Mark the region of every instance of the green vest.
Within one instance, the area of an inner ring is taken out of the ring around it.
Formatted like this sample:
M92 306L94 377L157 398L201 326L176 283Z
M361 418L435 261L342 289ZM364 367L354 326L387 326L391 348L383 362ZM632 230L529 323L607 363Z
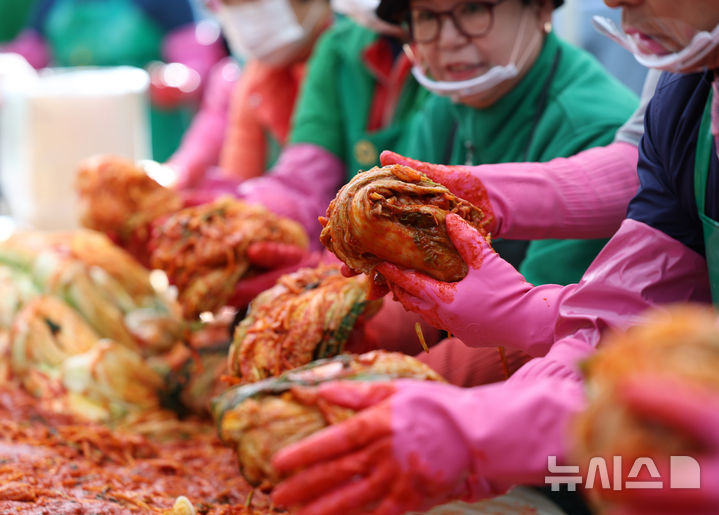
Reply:
M550 32L536 62L523 79L506 95L493 105L481 110L454 103L446 97L434 97L428 101L412 129L416 136L409 152L411 157L431 162L453 164L482 164L512 162L545 162L558 157L568 157L590 148L611 143L618 128L631 116L637 105L636 96L606 72L596 60L585 52L562 41ZM571 284L578 280L607 240L538 240L530 243L520 271L532 284Z
M711 112L713 93L710 93L703 116L697 141L694 180L697 209L702 225L705 246L705 250L713 304L719 307L719 222L709 217L706 213L706 187L710 162L714 141L714 137L711 131Z
M367 123L377 83L376 77L367 68L363 60L364 50L379 38L377 34L352 22L349 18L338 21L320 37L309 62L308 72L294 114L290 143L311 143L322 147L336 156L347 165L347 179L354 176L360 169L365 170L378 164L380 151L387 149L401 151L406 148L409 136L406 126L412 115L416 113L429 95L410 75L406 81L392 121L385 127L377 131L367 132Z
M6 0L0 2L0 43L9 42L19 34L26 24L29 15L30 9L34 3L34 0Z

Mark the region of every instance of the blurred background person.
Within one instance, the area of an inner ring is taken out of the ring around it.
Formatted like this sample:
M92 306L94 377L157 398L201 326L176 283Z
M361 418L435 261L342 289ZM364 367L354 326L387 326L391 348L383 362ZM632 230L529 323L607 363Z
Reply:
M401 29L379 21L374 14L375 1L369 3L357 0L351 0L344 5L332 4L348 14L348 18L340 19L318 39L308 63L307 75L297 101L291 124L289 142L268 174L245 181L237 188L242 179L236 179L221 165L215 177L207 177L193 188L198 202L223 192L233 194L242 199L263 204L276 213L293 219L303 224L315 246L319 245L318 237L321 227L316 217L323 215L330 201L341 186L361 169L366 169L379 164L379 151L385 148L404 149L411 136L407 126L429 95L428 91L420 87L411 75L411 63L401 49L406 37ZM230 149L239 151L235 143Z
M217 65L211 76L201 109L177 152L170 158L169 163L178 174L178 187L188 188L205 179L210 167L220 165L223 176L238 180L259 176L271 168L288 138L291 118L305 73L307 61L318 38L332 23L332 13L328 0L215 0L206 3L211 15L217 18L234 57ZM242 63L241 81L238 62Z
M411 63L401 49L406 37L403 31L377 20L374 11L375 2L356 1L351 6L342 6L348 17L337 21L318 41L308 65L307 75L294 114L288 144L270 173L242 184L238 192L240 197L262 203L275 212L296 220L303 224L315 245L319 245L318 237L321 227L316 217L323 215L330 201L345 182L359 171L379 164L379 153L383 148L405 149L410 137L409 122L420 109L429 95L410 74ZM377 23L367 22L365 15Z
M411 135L408 125L430 94L411 75L411 63L401 49L406 39L404 30L378 20L374 12L377 1L350 0L332 3L332 7L348 16L336 21L318 40L308 64L307 74L297 101L288 143L273 168L262 176L246 180L237 186L241 179L232 178L223 167L218 168L219 181L208 177L194 188L197 201L203 201L225 191L247 201L262 204L277 214L296 220L305 227L315 250L319 248L320 216L324 215L328 204L343 184L360 170L379 164L379 151L384 148L405 149ZM375 317L367 340L389 342L398 347L409 345L415 353L418 345L414 324L421 319L412 313L405 324L396 324L397 316L405 313L398 303L386 302L383 310ZM245 281L239 285L236 299L250 300L258 293L273 285L278 275L286 270L277 270ZM426 326L425 337L430 344L437 339L431 335L437 332ZM225 182L215 189L216 182ZM309 265L306 258L301 264Z
M636 93L641 93L647 69L635 61L634 57L599 33L592 24L592 18L597 15L609 18L619 24L621 17L620 13L607 7L602 0L567 0L564 6L556 11L553 22L556 31L561 37L586 50L596 57L607 70Z
M116 66L127 65L145 68L153 62L180 63L187 67L156 68L151 71L155 83L152 94L153 104L151 119L154 159L164 160L174 151L194 112L191 102L200 91L202 81L214 64L226 54L217 30L206 24L198 25L188 0L38 0L34 6L26 28L0 51L20 53L36 69L48 66ZM185 104L180 108L181 101L172 101L168 96L177 97L178 91Z

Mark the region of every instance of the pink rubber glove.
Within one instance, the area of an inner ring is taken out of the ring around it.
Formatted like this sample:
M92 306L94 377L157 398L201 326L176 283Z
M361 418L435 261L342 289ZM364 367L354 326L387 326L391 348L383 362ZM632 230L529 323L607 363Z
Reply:
M346 170L345 164L333 154L318 145L308 144L294 144L284 149L276 165L269 174L242 182L236 193L237 198L261 204L278 215L290 218L303 225L315 250L320 250L319 234L322 229L317 217L324 215L328 204L334 197L345 180Z
M33 68L40 69L49 65L52 57L50 49L45 40L38 32L32 29L25 29L15 39L5 45L0 45L0 52L16 53L24 57Z
M194 117L191 125L183 137L180 147L169 160L168 164L177 172L178 180L176 187L180 189L193 188L201 185L207 173L209 168L218 164L228 122L228 111L233 89L240 76L240 69L233 59L227 58L216 64L213 68L206 88L204 92L201 106L199 111Z
M642 321L642 314L649 309L674 303L687 302L709 303L711 298L706 261L703 256L662 232L636 220L626 219L620 229L593 261L578 285L570 285L559 306L554 336L557 340L571 336L596 346L603 331L608 328L624 328Z
M253 243L247 250L247 256L249 260L253 265L268 269L276 269L285 266L293 265L301 261L307 254L306 250L295 245L278 242L269 241Z
M624 329L642 321L642 314L649 309L680 302L697 302L708 303L711 299L705 259L678 241L651 227L635 220L627 219L616 234L599 254L578 285L567 286L571 291L564 295L559 307L555 329L555 342L544 357L532 360L515 373L507 382L507 386L526 384L549 377L579 384L582 380L578 364L592 354L599 343L602 332L608 328Z
M512 267L496 255L476 231L453 214L446 218L448 234L469 267L469 273L461 282L444 283L415 272L403 271L392 265L381 263L377 268L388 281L395 295L405 308L419 313L431 324L449 331L470 346L504 346L521 350L533 356L544 355L556 339L575 335L592 345L596 345L603 330L609 327L625 327L637 322L645 310L658 305L685 301L708 302L710 296L705 259L681 243L643 223L628 219L600 253L586 272L579 284L564 286L552 285L532 286Z
M620 507L611 513L615 515L664 514L719 514L719 394L715 391L700 389L658 377L642 377L629 380L620 391L621 401L630 410L646 419L656 421L659 426L671 428L688 436L703 452L691 456L699 463L701 482L699 489L671 489L668 479L672 476L667 468L666 457L658 457L654 460L664 481L662 489L643 490L639 489L624 489L612 496L612 500L617 502Z
M568 239L609 238L616 232L625 216L629 200L636 194L639 184L636 168L638 151L635 145L619 142L607 146L587 150L569 158L558 158L545 163L512 163L472 166L451 166L430 164L410 159L388 151L383 152L380 159L383 165L402 164L417 169L448 188L458 196L493 214L494 218L490 231L494 237L513 239Z
M512 484L542 478L546 471L547 455L557 454L568 417L552 417L552 408L561 404L565 414L580 409L582 402L581 389L575 385L551 380L539 381L530 388L507 388L502 385L465 389L437 383L401 380L387 383L336 382L322 385L312 392L326 402L361 411L357 415L280 451L273 460L273 465L281 472L290 473L298 470L274 490L273 499L279 506L300 507L298 514L402 514L412 510L423 510L453 499L475 500L500 494ZM532 429L529 439L525 435L528 428Z
M260 242L250 246L247 252L248 258L253 265L267 269L267 271L256 276L238 281L232 296L227 304L238 308L245 307L260 293L273 286L280 276L293 272L301 268L318 266L320 258L320 252L310 252L297 246L273 242Z
M275 214L292 219L303 225L308 234L312 250L322 250L319 235L321 228L318 217L324 215L328 204L332 200L345 179L345 164L335 156L320 146L310 144L295 144L284 149L275 167L267 175L243 181L238 181L213 171L209 172L204 179L185 195L186 203L193 205L209 201L222 194L230 194L242 200L263 205Z
M477 231L457 215L450 214L446 218L447 231L453 243L469 268L467 276L460 281L453 283L439 281L417 272L401 269L388 263L382 263L376 268L386 279L395 297L406 309L420 314L431 326L448 331L470 346L505 346L521 350L533 356L545 355L553 341L553 329L559 301L573 289L556 285L531 286L520 273L498 255Z

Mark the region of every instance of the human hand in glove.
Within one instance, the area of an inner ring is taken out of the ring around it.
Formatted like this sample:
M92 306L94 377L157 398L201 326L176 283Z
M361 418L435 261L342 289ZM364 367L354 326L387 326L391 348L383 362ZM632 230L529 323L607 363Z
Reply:
M533 356L544 355L553 341L552 333L556 316L556 304L567 289L556 285L534 286L527 282L521 274L499 256L479 233L459 216L451 214L446 217L446 226L449 237L468 266L469 271L465 278L457 282L443 282L414 271L401 269L389 263L380 263L376 269L387 281L395 297L408 310L420 314L430 325L445 330L459 338L468 346L505 346L522 350Z
M628 202L635 194L638 187L638 177L636 171L637 147L620 141L607 146L589 149L568 158L558 158L542 163L505 163L474 166L451 166L432 164L414 160L388 151L383 152L380 158L382 165L400 164L414 168L447 187L452 193L474 204L492 217L488 229L494 237L513 239L574 239L609 238L617 231L625 216Z
M312 252L295 245L277 242L257 242L249 246L247 250L247 256L251 264L264 270L261 274L238 281L233 294L227 304L239 308L247 306L254 297L273 286L279 277L305 267L315 267L320 261L320 252Z
M477 173L480 167L476 166L446 165L429 163L412 159L390 151L382 151L380 158L382 166L397 164L407 166L423 173L432 180L445 186L455 195L475 205L491 220L487 228L491 234L495 234L497 222L494 216L494 211L490 201L487 189Z
M538 377L525 381L513 381L466 389L444 384L407 380L387 382L329 382L314 388L303 388L300 393L317 396L318 401L359 411L356 415L279 451L273 459L273 467L289 477L275 488L272 498L277 504L298 509L298 515L353 514L398 515L458 499L473 501L501 494L514 484L542 482L546 473L548 456L562 456L568 422L584 404L582 388L578 381L555 377Z
M453 422L452 414L442 412L442 406L453 402L457 388L435 383L403 380L391 382L337 382L324 384L310 391L326 402L360 411L357 415L279 452L272 462L278 471L287 473L303 468L276 488L272 498L279 506L300 507L297 515L350 514L402 514L412 510L423 510L451 499L460 497L466 492L471 453Z

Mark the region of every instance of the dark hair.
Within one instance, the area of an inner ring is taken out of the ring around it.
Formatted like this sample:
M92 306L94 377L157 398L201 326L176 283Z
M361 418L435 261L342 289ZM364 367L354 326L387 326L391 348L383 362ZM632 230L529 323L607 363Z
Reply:
M401 24L407 15L410 0L381 0L376 10L376 13L379 18L387 22L397 25ZM555 9L561 6L564 2L564 0L553 0L554 7ZM522 0L523 4L528 5L538 0Z

